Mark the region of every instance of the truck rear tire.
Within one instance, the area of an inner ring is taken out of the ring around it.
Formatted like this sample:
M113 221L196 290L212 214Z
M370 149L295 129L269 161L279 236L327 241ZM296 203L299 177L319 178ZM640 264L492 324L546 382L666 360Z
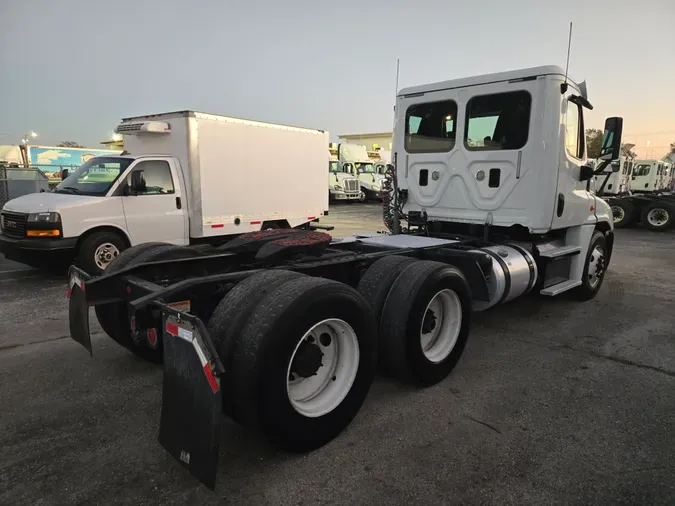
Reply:
M234 419L242 425L259 429L268 440L288 450L301 452L315 449L334 439L352 420L365 400L375 375L377 354L377 333L375 321L369 305L357 291L344 284L320 278L302 277L282 284L266 295L253 312L243 330L233 355L232 366L234 389Z
M465 276L456 268L439 262L419 261L408 266L393 283L382 312L379 354L385 370L400 380L426 386L435 384L446 378L455 367L462 353L469 335L472 306L470 291Z
M399 255L390 255L375 261L365 272L358 284L357 289L370 304L379 327L381 324L382 310L392 285L401 273L411 264L417 260L410 257Z
M291 271L277 269L264 271L249 277L239 283L225 295L215 309L207 325L207 330L214 344L225 370L224 379L220 382L223 386L223 412L231 417L233 412L232 401L236 387L231 372L232 357L242 330L247 323L254 309L267 294L282 284L305 275Z
M587 254L585 265L581 280L583 284L572 291L576 299L583 301L588 301L595 297L601 286L604 280L607 264L608 254L606 242L604 234L599 231L595 231L592 236Z
M635 224L638 214L636 211L635 206L628 201L624 200L613 200L610 205L612 212L614 224L615 228L624 228Z
M675 216L675 208L669 204L662 202L654 202L642 208L641 218L641 222L648 230L655 231L665 231L673 227Z
M95 307L95 312L98 320L105 333L119 344L141 358L153 363L161 364L163 360L163 352L161 332L158 336L157 345L155 349L138 345L133 341L126 303L122 302L100 305ZM163 243L144 243L131 248L119 255L108 267L107 272L113 273L135 264L154 261L187 258L193 256L204 256L203 252L191 248Z
M115 258L117 258L127 247L126 243L121 234L108 230L98 232L94 232L84 238L80 244L77 253L76 264L86 272L92 275L101 275Z

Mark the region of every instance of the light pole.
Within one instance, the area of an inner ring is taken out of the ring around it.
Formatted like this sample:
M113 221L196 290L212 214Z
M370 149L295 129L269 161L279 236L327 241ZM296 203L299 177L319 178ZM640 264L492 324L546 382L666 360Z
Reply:
M24 160L24 167L28 169L30 162L28 151L28 143L30 138L35 138L39 136L35 131L31 130L27 133L26 133L22 139L22 144L21 149Z

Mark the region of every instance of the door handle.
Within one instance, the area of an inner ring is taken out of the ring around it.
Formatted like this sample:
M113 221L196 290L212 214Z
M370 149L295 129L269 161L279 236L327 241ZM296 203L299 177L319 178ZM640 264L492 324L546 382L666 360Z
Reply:
M182 204L181 199L180 197L176 197L176 207L177 209L181 209L182 208Z

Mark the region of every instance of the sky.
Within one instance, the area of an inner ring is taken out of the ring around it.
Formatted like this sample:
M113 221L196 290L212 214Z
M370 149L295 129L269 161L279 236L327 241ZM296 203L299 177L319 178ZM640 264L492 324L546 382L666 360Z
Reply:
M565 65L569 23L574 22L569 75L577 81L586 80L593 109L586 117L586 127L602 128L607 116L624 116L624 142L633 142L640 156L664 156L670 142L675 142L675 0L569 0L561 2L549 0L418 1L380 0L325 2L314 0L238 0L114 0L0 0L0 144L16 144L30 130L37 131L39 144L51 145L68 139L93 148L110 137L122 117L187 109L327 130L335 141L339 134L391 131L396 87L396 60L400 59L399 87L547 64Z

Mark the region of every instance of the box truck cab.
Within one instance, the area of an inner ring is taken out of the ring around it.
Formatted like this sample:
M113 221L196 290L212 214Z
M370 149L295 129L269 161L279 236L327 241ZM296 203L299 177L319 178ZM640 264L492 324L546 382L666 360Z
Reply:
M341 165L339 161L329 159L328 165L329 165L328 183L329 195L330 200L339 201L348 201L359 200L361 195L359 181L349 172L345 172L345 167Z
M338 145L338 159L344 168L345 172L349 172L357 177L359 181L361 193L360 200L365 201L373 199L381 199L382 195L382 184L384 176L378 173L374 163L368 157L367 147L359 145L342 143Z
M0 250L10 259L39 266L56 256L68 256L88 272L99 273L126 248L142 243L159 242L181 245L208 243L219 244L238 234L269 228L294 228L316 220L328 210L328 201L325 191L325 157L328 141L327 132L245 120L189 111L124 119L115 131L124 135L125 155L92 158L70 174L51 192L30 194L7 202L1 212ZM298 172L303 174L302 185L297 179Z

